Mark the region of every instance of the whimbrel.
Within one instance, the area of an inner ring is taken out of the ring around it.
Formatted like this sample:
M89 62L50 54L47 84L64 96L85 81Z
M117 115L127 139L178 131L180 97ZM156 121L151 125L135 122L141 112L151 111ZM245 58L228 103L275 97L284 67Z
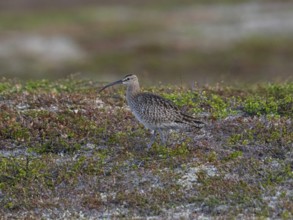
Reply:
M99 92L111 86L118 84L125 84L127 87L126 96L127 102L132 112L138 121L142 123L145 127L151 130L152 135L150 143L148 145L149 149L155 141L156 133L159 132L161 139L162 143L166 145L166 139L165 132L171 129L174 130L188 130L192 128L200 129L206 124L200 121L199 121L193 117L186 114L179 110L180 109L170 101L160 96L153 94L149 93L141 92L137 76L132 74L128 74L122 79L111 83L103 87Z

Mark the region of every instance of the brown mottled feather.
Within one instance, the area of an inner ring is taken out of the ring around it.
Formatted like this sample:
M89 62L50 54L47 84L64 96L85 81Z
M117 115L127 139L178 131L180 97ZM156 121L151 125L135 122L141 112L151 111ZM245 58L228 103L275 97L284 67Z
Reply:
M140 121L144 124L149 128L153 130L160 129L186 129L189 127L201 128L205 124L188 115L180 111L180 109L169 100L157 95L149 93L139 93L134 95L129 99L128 103L131 109L135 115L138 119Z

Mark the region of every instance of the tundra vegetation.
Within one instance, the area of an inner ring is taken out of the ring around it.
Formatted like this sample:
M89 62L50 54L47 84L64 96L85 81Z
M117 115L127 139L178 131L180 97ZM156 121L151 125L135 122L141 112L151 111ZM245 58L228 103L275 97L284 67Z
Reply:
M196 115L207 123L205 130L197 133L171 132L167 146L162 146L158 140L148 152L146 147L150 134L144 127L137 122L127 107L124 97L124 89L119 86L97 95L98 82L72 79L53 81L44 80L22 82L15 80L1 79L0 84L0 216L7 218L27 218L32 219L49 218L120 218L124 217L185 218L213 217L226 218L236 217L243 218L272 218L293 219L293 202L292 180L293 154L292 150L293 136L293 86L292 82L254 85L227 86L221 84L189 87L163 85L154 87L142 88L146 91L157 93L171 100L186 112Z

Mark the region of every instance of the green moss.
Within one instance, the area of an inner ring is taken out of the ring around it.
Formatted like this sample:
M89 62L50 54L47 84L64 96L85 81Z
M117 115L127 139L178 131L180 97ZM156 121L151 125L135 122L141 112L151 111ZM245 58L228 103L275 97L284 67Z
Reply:
M36 146L32 146L31 149L38 153L71 153L79 150L81 146L80 145L79 143L72 143L69 141L65 139L57 137L53 139L53 137L52 136L52 140L45 141L45 142L41 144Z
M242 156L244 154L240 151L235 151L231 153L225 158L223 159L226 160L227 160L227 161L235 159Z
M27 156L25 157L15 158L11 157L9 158L1 157L0 164L0 189L4 194L4 199L0 200L1 206L7 209L16 209L20 207L29 207L32 205L28 202L35 195L38 188L32 189L31 186L38 185L38 187L44 186L44 188L50 186L47 165L46 163L47 159L43 160L40 158L35 158L31 156Z
M292 85L293 84L288 83L284 84L269 84L266 86L262 86L257 89L253 95L247 97L244 103L244 111L251 115L261 115L265 114L282 115L292 117L293 113L293 100L292 96L293 92Z
M10 88L11 84L10 86L10 83L6 82L0 82L0 94L5 93L3 92Z
M20 123L15 121L13 121L10 123L5 127L1 128L0 135L3 139L12 139L23 142L25 141L29 141L30 139L30 133L29 129L24 126Z
M223 98L218 95L214 94L212 94L208 102L208 103L211 107L211 112L214 117L218 118L222 118L227 117L229 112L227 103Z
M254 135L255 135L253 130L246 130L246 129L241 132L243 133L233 134L227 139L228 146L229 145L233 146L238 145L247 145L251 143L253 143L254 139Z

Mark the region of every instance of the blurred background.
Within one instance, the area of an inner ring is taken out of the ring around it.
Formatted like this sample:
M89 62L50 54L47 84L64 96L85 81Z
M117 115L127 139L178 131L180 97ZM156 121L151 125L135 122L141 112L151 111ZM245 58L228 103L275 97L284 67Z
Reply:
M135 73L146 83L174 83L178 84L198 82L200 84L222 82L226 84L267 82L292 80L293 70L293 2L289 0L245 0L201 0L197 1L187 0L66 0L0 0L0 77L15 78L26 80L41 79L57 79L66 77L72 74L76 77L103 81L115 80L129 73Z

